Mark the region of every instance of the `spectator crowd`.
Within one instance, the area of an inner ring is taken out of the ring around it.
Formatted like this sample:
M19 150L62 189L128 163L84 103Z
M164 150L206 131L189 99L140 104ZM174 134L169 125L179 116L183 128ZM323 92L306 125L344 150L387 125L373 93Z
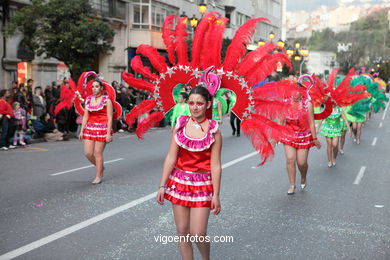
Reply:
M65 77L63 80L55 81L43 88L40 86L34 86L34 79L28 79L26 84L13 81L9 89L0 89L0 150L6 150L15 148L19 146L23 147L30 142L32 138L43 138L47 141L57 141L68 140L68 137L77 136L83 118L77 114L74 108L68 109L64 108L56 114L54 112L56 107L61 101L60 96L61 88L70 88L68 81ZM125 115L137 104L146 99L150 98L149 93L131 88L118 83L117 81L113 81L112 86L116 89L117 101L123 108L123 113L120 119L115 121L113 127L115 132L133 131L133 126L127 126L125 120Z

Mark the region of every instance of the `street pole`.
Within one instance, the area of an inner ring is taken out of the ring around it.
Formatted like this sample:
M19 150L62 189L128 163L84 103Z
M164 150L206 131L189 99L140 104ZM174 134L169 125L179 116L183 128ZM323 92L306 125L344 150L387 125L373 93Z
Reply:
M303 55L302 60L302 61L300 65L300 77L302 75L302 71L303 65L305 61L305 57Z

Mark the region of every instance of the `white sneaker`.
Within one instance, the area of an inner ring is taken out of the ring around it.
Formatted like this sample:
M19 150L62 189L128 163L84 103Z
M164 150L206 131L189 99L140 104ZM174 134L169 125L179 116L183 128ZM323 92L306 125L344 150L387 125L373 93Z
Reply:
M17 147L13 145L9 145L8 149L9 147L9 149L13 149Z
M4 151L8 150L8 148L4 146L5 147L1 147L0 150L4 150Z
M122 133L125 131L122 129L121 129L117 132Z
M344 155L344 153L343 149L340 149L340 154L343 155Z

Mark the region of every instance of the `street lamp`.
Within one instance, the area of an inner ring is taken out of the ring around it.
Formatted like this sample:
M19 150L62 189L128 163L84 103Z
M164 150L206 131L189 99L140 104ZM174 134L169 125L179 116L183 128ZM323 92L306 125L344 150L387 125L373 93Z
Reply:
M207 9L207 3L206 5L203 1L198 5L198 9L199 11L202 15L202 17L204 13L205 13Z
M272 44L272 42L275 37L275 33L271 31L268 36L271 42Z
M294 54L294 50L289 46L288 45L286 52L289 57L290 57Z
M296 42L295 45L295 49L298 49L296 50L300 49L301 46L299 42Z
M277 41L277 45L281 48L284 48L285 44L285 42L280 39Z
M258 42L258 46L260 47L265 45L267 43L262 39L261 38Z
M199 20L197 19L195 15L193 15L193 16L190 20L190 25L192 28L196 28L198 24Z

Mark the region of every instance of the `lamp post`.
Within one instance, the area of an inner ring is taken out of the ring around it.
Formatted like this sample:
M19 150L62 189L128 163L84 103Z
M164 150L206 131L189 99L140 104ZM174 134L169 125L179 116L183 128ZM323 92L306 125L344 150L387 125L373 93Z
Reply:
M257 42L258 47L263 46L267 43L262 39L259 39L258 44Z
M201 14L203 18L204 13L207 11L207 4L202 1L201 1L198 6L198 10Z
M299 54L301 55L302 59L300 66L300 75L302 75L302 71L303 65L305 62L306 61L308 60L309 50L305 48L303 48L299 50Z
M275 33L272 31L271 31L268 36L270 40L271 44L272 43L274 38L275 38Z

